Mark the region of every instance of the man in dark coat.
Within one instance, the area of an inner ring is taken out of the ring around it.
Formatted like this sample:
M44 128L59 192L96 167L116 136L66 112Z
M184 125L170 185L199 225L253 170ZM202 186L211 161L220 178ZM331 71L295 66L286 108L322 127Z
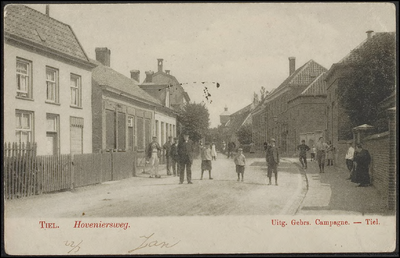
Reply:
M355 177L352 181L360 184L357 186L361 187L370 186L369 166L371 162L371 157L368 151L368 150L363 149L362 145L357 143L356 148L356 152L353 160L355 164Z
M266 159L268 168L267 173L267 175L269 179L269 185L271 185L271 181L272 173L274 173L275 177L275 185L278 185L277 180L278 177L277 172L277 167L279 163L279 155L277 147L275 145L275 140L273 137L270 141L270 145L269 143L266 153Z
M305 140L302 140L300 145L297 146L297 148L299 151L299 160L303 168L307 169L307 161L306 157L307 155L307 151L309 151L310 150L309 145L308 147L305 143Z
M184 180L185 170L186 167L187 180L188 184L192 184L191 177L191 166L193 162L194 145L192 141L190 139L189 141L189 136L186 132L183 137L184 137L184 140L179 142L178 147L179 162L180 172L180 184L182 184Z
M179 174L179 162L178 145L178 138L176 137L175 136L173 144L171 145L171 149L172 165L173 175L176 176Z

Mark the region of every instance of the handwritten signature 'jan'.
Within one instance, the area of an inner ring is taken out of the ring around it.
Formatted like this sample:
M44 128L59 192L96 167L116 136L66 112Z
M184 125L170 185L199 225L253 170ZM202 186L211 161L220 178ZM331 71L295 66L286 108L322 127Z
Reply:
M80 249L81 248L80 245L83 241L84 240L80 240L82 241L77 244L74 243L74 241L65 241L65 246L71 247L73 249L69 249L71 250L67 253L70 253L75 250L74 254L75 253L77 253Z
M155 233L150 234L152 235L146 236L140 236L140 238L144 238L145 240L137 247L127 252L130 253L131 253L137 250L149 247L149 248L153 247L166 248L171 248L177 245L180 241L180 240L174 244L170 245L169 243L163 241L161 242L154 240L150 241L150 237L151 239Z

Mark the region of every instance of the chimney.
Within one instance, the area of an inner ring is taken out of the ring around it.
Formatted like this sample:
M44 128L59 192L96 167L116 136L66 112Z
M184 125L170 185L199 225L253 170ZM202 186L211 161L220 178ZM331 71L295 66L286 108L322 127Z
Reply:
M132 79L138 82L140 81L140 71L138 70L131 70L130 72L131 76L131 80Z
M163 70L163 59L157 59L158 61L158 72L162 72Z
M367 34L367 39L369 39L373 36L374 32L373 30L370 30L366 32Z
M224 111L228 111L228 107L226 105L224 108Z
M110 66L110 56L111 52L108 48L104 47L102 48L97 48L95 49L96 55L96 60L103 64L105 66L111 67Z
M291 57L287 58L289 59L289 76L293 74L295 70L295 57Z
M50 16L50 7L48 3L46 6L46 15L49 16Z
M154 73L153 71L147 71L145 72L146 76L145 82L152 82L152 78Z
M170 75L168 74L170 74L170 70L165 70L166 74Z

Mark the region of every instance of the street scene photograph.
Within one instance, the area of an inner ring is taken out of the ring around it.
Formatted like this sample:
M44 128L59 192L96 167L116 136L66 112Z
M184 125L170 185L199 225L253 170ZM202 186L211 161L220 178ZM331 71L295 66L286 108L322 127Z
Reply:
M389 255L398 252L396 228L398 198L397 151L397 5L391 2L371 3L278 3L136 3L98 4L41 2L25 4L3 1L3 214L4 236L3 254L15 255L262 254L346 253L352 255L363 253L383 253Z

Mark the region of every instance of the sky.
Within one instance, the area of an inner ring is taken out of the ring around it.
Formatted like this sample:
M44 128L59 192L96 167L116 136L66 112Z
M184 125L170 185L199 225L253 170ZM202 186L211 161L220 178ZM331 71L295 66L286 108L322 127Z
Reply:
M387 3L265 3L196 3L110 4L50 4L50 16L71 26L82 46L89 58L95 59L95 47L108 47L111 51L111 68L129 77L131 70L140 70L140 81L145 80L145 70L157 71L157 59L162 57L164 70L170 70L188 93L192 102L205 103L210 114L210 128L220 125L219 116L227 106L229 112L235 112L251 103L255 92L259 95L261 87L269 91L279 86L289 75L289 64L288 57L296 57L296 69L311 59L328 69L335 63L339 61L367 37L366 31L385 32L396 30L396 16L395 5ZM28 4L26 5L44 13L46 8L44 4ZM204 97L204 86L212 96L208 100ZM221 86L218 88L211 82L218 82Z

